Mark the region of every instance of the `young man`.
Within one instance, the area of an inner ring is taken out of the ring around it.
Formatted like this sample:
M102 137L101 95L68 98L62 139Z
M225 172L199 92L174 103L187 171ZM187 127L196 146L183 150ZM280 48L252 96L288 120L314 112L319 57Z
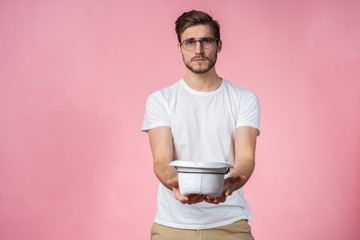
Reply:
M256 139L259 134L260 111L258 99L255 94L218 76L215 69L217 54L221 51L222 45L218 23L207 14L203 12L195 10L183 13L176 21L176 31L178 38L178 49L187 68L185 76L177 82L150 95L146 104L146 110L142 130L149 133L150 143L154 161L154 171L160 182L158 192L158 207L151 233L151 240L164 239L223 239L253 239L248 221L252 219L251 211L243 196L243 187L252 174L254 168ZM225 180L222 194L217 198L212 198L201 194L181 195L178 184L176 170L167 164L174 160L223 161L234 164L234 168L228 173Z

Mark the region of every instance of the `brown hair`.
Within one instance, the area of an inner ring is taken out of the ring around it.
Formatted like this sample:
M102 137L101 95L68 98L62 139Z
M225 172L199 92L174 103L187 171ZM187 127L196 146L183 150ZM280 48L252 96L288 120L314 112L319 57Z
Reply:
M202 11L201 11L191 10L193 11L185 12L179 17L178 18L175 23L175 29L179 43L181 43L181 34L189 27L190 27L201 24L209 25L211 28L218 43L220 39L220 30L219 23L206 13Z

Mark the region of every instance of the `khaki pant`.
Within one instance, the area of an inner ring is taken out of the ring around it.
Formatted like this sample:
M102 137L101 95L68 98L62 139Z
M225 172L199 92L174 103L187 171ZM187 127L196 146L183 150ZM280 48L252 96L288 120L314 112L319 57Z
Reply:
M241 220L234 223L227 225L210 229L198 230L179 229L175 228L168 227L154 223L151 230L151 240L254 240L254 239L251 233L251 228L247 220Z

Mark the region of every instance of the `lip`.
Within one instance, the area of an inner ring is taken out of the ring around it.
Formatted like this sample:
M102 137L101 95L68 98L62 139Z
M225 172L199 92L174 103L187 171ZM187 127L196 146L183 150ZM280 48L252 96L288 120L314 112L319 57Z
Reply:
M192 61L198 62L202 62L207 60L204 58L197 58Z

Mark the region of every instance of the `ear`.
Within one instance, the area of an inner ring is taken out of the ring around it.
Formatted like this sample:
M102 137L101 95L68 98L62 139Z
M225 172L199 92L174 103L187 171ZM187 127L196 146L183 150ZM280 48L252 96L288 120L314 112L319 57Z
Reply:
M218 44L217 45L217 52L219 53L222 49L222 40L220 39Z
M180 43L177 44L178 50L180 55L183 56L181 49L181 47Z

